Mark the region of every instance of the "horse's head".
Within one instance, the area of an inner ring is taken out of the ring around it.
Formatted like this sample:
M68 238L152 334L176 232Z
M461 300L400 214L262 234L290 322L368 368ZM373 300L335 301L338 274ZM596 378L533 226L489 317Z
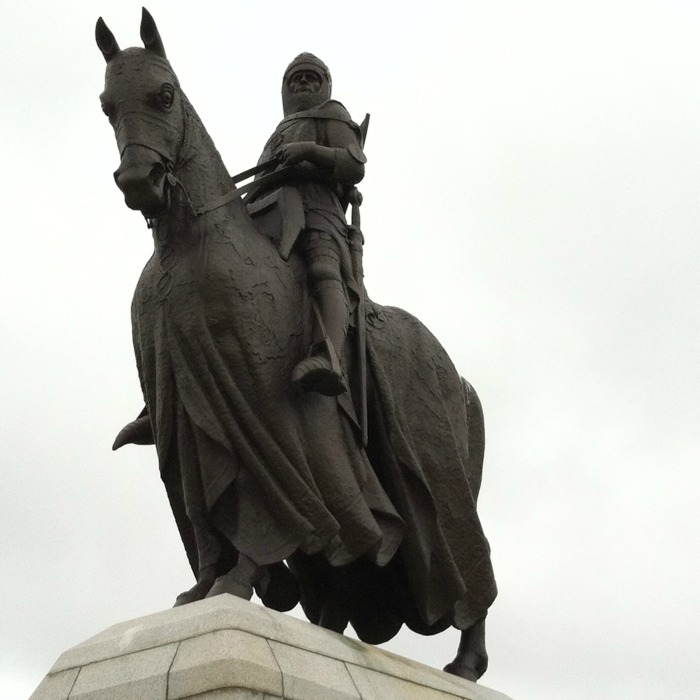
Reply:
M177 164L184 136L185 100L176 77L166 57L162 42L153 18L144 8L140 31L145 48L131 48L120 50L114 36L100 17L96 26L96 41L107 63L105 88L101 96L102 107L114 130L121 158L119 167L114 174L115 181L125 197L126 204L132 209L139 210L149 219L158 216L167 206L167 175Z

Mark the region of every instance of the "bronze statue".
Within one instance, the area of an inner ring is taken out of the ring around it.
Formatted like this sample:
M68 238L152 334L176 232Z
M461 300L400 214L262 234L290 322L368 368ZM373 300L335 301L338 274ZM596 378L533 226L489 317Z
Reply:
M342 394L347 390L340 361L348 325L351 294L357 300L358 290L351 261L347 224L344 213L353 186L363 178L366 159L363 152L364 134L340 103L331 100L331 77L327 66L312 54L304 53L295 58L285 71L282 88L284 118L268 141L260 159L260 164L274 162L286 171L283 181L275 180L271 186L273 200L280 202L282 220L287 223L280 245L280 253L287 260L294 245L306 262L309 285L317 318L317 337L308 356L300 361L293 370L292 379L303 388L332 396ZM248 197L251 213L265 208L266 201L257 199L266 189L260 189L254 197ZM279 196L282 186L287 190L284 196Z
M146 409L118 435L115 448L127 443L155 443L164 485L197 583L175 601L182 605L223 591L250 598L254 588L266 606L288 611L300 600L308 620L341 633L351 623L361 640L376 644L392 638L404 623L420 634L435 634L453 625L462 631L458 654L446 670L474 681L485 672L484 619L496 593L488 546L476 510L484 450L483 416L476 392L458 373L437 340L416 319L400 309L379 306L366 297L362 285L357 183L363 177L365 128L355 126L340 103L330 101L330 73L318 59L305 53L291 63L283 81L284 118L265 148L260 164L241 175L258 174L258 179L237 189L199 118L179 86L152 18L144 9L140 31L145 48L121 49L101 18L95 34L107 64L102 106L114 129L121 160L114 177L130 208L142 211L153 231L154 251L139 280L132 304L133 343ZM344 210L352 203L352 224L346 225Z

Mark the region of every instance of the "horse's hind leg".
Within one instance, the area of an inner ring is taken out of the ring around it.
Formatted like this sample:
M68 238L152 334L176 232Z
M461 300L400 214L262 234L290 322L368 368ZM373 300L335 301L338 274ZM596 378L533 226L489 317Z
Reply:
M456 658L443 669L448 672L471 681L475 681L485 673L488 665L488 657L485 645L485 617L479 620L467 629L462 631Z
M290 610L299 602L299 588L295 577L283 562L279 562L263 566L258 565L249 557L240 552L237 563L227 574L217 577L206 596L211 597L224 593L229 593L235 596L249 600L252 596L254 589L265 606L283 612Z
M283 561L266 566L261 579L254 585L255 591L265 606L281 612L291 611L300 601L300 591L298 583L295 577Z

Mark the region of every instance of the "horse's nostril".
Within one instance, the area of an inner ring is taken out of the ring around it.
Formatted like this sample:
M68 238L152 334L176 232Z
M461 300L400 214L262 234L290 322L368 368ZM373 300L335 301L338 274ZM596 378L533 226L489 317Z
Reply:
M164 207L164 190L163 179L166 173L165 165L151 160L139 161L133 156L121 163L114 176L117 185L124 195L127 206L145 213L159 211Z
M152 185L157 185L165 175L165 166L161 163L155 163L150 171L149 178Z

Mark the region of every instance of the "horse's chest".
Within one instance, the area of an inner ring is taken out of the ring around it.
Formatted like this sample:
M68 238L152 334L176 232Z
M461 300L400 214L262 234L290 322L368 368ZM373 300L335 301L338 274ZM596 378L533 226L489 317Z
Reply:
M257 363L278 362L281 357L296 358L303 353L296 345L308 346L308 320L310 312L305 295L305 271L297 260L285 262L267 240L256 239L246 247L245 242L220 241L211 237L206 248L199 250L197 255L182 255L164 261L155 256L144 269L135 293L133 309L134 340L146 374L157 373L161 363L169 364L182 347L206 347L225 358L254 357ZM255 245L266 246L266 256L256 255Z
M138 283L134 297L135 308L141 314L149 315L169 307L187 304L192 295L195 284L195 264L186 257L178 256L171 256L163 257L155 254L144 270Z
M242 311L240 304L248 296L247 302L252 301L252 292L247 295L241 286L241 276L236 273L226 256L218 255L213 251L195 251L189 254L154 256L143 271L136 290L134 300L134 320L139 326L142 338L149 335L165 323L180 334L201 333L205 328L214 330L223 326L229 327L239 322L238 317Z

